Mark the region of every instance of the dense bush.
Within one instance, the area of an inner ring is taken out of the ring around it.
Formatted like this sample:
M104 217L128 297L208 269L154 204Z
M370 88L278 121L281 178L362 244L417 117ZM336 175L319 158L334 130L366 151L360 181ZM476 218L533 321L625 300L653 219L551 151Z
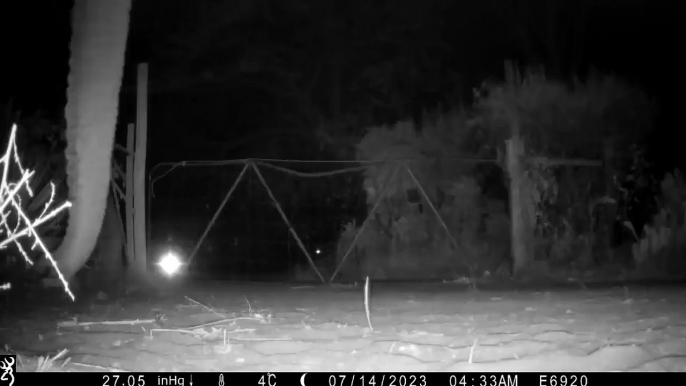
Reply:
M421 128L409 121L369 129L357 147L359 160L380 162L366 169L363 186L370 212L379 201L368 225L358 241L357 257L363 252L364 268L349 267L350 272L342 271L344 275L356 276L371 274L386 277L465 275L467 262L471 262L473 274L482 275L497 269L510 259L510 225L506 195L495 198L486 194L489 185L482 172L484 168L466 160L464 155L477 156L503 154L505 141L511 137L515 128L525 143L525 200L522 204L530 219L528 226L535 259L566 272L595 270L604 265L635 260L629 256L617 259L617 234L616 217L622 210L627 190L619 186L625 180L632 156L624 150L637 143L651 130L656 105L641 90L613 77L590 76L585 82L577 81L566 83L547 79L542 73L530 72L520 82L486 84L476 91L474 107L470 110L444 114L425 121ZM339 261L359 228L361 224L348 224L343 230L339 245ZM570 159L605 161L595 166L571 166L564 164ZM441 222L441 218L458 244L455 249ZM508 183L500 169L500 186L508 187ZM418 188L406 167L415 175L422 188ZM499 161L490 163L491 169L505 166ZM440 219L435 215L428 201L438 210ZM399 173L389 182L397 166ZM647 207L644 211L653 213L656 209Z
M359 267L346 264L341 272L343 277L357 277L368 275L384 278L452 278L471 274L470 267L482 272L497 269L506 256L509 234L504 200L484 198L475 161L462 157L473 144L474 133L479 129L472 125L464 112L450 112L425 120L420 130L412 121L402 121L393 126L383 126L371 128L357 146L359 161L377 161L365 170L363 187L367 197L367 205L372 218L357 241L356 257L362 261ZM362 224L350 223L343 228L338 250L339 263ZM451 231L446 233L444 225Z

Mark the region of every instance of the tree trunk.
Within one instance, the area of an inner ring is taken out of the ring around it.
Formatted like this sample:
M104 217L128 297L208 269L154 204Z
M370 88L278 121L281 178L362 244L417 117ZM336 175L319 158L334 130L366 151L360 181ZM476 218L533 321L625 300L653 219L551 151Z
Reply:
M65 278L69 282L78 270L83 266L95 247L102 224L107 202L111 169L111 159L117 118L119 94L123 73L131 0L75 0L72 16L72 29L70 69L66 111L67 131L66 139L67 179L72 206L64 240L54 255Z
M92 267L84 273L84 281L82 289L91 292L97 291L104 292L111 296L116 296L121 294L125 290L124 275L124 242L125 236L119 220L119 214L115 202L116 198L113 194L109 194L107 200L107 205L100 233L97 240L97 244L93 252L94 260Z

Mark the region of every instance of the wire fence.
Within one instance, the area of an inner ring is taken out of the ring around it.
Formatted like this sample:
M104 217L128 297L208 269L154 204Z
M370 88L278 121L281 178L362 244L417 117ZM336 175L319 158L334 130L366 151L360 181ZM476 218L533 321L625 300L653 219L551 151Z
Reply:
M454 277L455 272L473 277L495 269L512 258L509 181L500 160L466 157L373 161L308 161L259 159L161 164L150 172L149 237L152 245L175 244L187 252L197 270L223 273L237 279L297 278L299 271L314 273L312 280L331 281L346 270L369 273L383 265L387 279L406 279L406 273ZM588 218L596 185L602 182L602 169L576 165L567 160L543 170L535 167L528 172L539 201L535 206L535 228L550 231L536 236L554 242L560 234L585 234L595 232L580 226L594 222L595 214ZM545 251L532 251L537 257L550 258L547 246Z
M218 161L193 161L158 165L150 172L149 238L153 245L175 244L186 250L198 270L230 273L234 277L253 277L259 272L259 279L296 272L299 266L313 270L321 281L327 280L316 267L323 260L334 260L332 270L323 274L335 276L347 258L351 264L359 264L356 244L361 243L362 231L381 234L381 243L391 244L402 218L403 202L381 202L394 196L406 199L406 191L414 190L419 201L423 200L434 221L435 230L449 240L453 248L459 248L441 214L436 192L440 188L428 180L438 180L437 175L456 181L463 175L473 176L477 165L487 164L494 166L497 160L468 157L454 157L437 159L397 159L389 161L309 161L262 159ZM381 193L391 174L395 164L398 170L395 192ZM342 246L341 239L345 237L352 239ZM355 257L348 259L354 247Z
M272 276L281 277L299 265L308 266L308 259L317 260L331 257L343 223L350 222L362 222L366 214L366 197L362 189L362 172L367 167L357 162L304 162L264 160L240 161L188 162L176 164L161 164L150 172L149 238L153 245L177 244L190 255L197 269L204 271L225 272L232 277L266 279ZM257 171L249 166L255 164Z

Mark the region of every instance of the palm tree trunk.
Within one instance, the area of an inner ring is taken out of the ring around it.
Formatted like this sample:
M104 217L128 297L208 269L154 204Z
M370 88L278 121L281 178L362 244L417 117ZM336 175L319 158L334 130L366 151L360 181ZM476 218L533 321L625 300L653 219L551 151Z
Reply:
M131 0L75 0L72 16L72 31L70 69L66 109L67 131L67 179L72 206L64 240L54 255L63 274L68 281L72 279L77 271L84 265L94 248L100 231L107 204L111 167L111 159L117 120L119 94L122 80L131 4Z

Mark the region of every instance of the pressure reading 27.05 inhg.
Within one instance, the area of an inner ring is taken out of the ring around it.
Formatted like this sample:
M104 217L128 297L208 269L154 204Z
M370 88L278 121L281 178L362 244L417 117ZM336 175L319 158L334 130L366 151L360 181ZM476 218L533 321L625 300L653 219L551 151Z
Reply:
M497 375L493 374L489 375L465 375L451 375L449 379L449 386L517 386L518 382L517 375L507 375L503 374Z
M126 376L114 375L103 375L103 386L145 386L145 379L144 375L137 375L139 376L131 375Z

